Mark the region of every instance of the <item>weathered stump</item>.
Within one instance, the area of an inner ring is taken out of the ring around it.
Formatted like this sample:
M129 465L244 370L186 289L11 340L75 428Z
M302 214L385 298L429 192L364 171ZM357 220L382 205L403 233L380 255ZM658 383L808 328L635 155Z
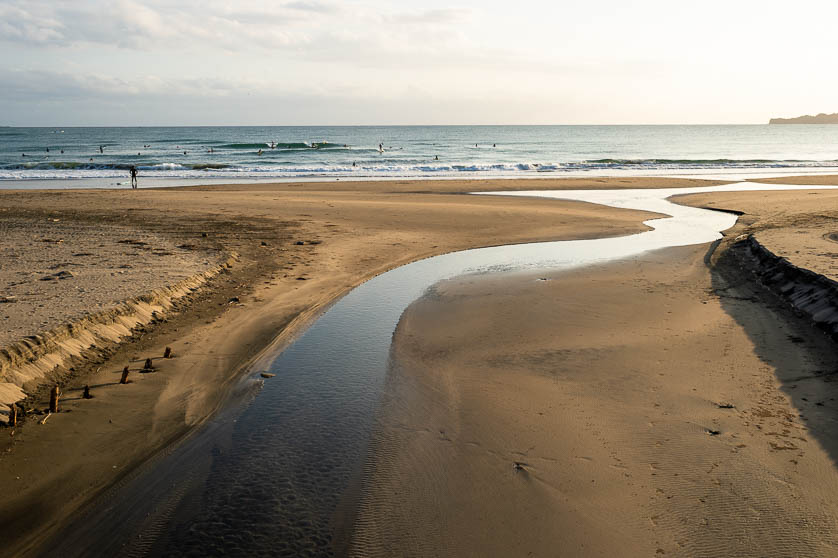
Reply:
M129 367L125 366L123 370L120 382L120 384L128 384Z
M50 395L49 411L52 413L58 413L60 391L59 386L55 385L52 389Z
M10 407L8 419L8 426L13 427L17 426L18 414L18 409L16 404L12 404Z
M164 351L163 357L167 359L172 358L172 348L167 346Z
M151 358L147 358L144 365L143 370L144 371L152 371L153 369L153 365L152 360Z
M84 387L83 396L84 399L91 399L92 397L90 393L90 390L89 385L85 385Z

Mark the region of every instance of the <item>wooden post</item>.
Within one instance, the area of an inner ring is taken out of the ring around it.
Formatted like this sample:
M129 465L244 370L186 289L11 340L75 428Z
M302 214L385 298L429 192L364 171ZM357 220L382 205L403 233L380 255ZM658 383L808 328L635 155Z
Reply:
M164 351L164 353L163 357L167 359L172 358L172 348L167 346Z
M52 389L50 395L49 411L52 413L58 413L58 406L60 391L59 386L55 385Z
M120 382L120 384L128 384L129 367L125 366L123 370L122 375Z
M13 427L17 426L17 414L18 412L17 405L13 403L10 407L8 419L8 426Z
M85 385L84 387L83 396L84 399L89 399L93 397L90 394L90 390L89 385Z
M152 358L147 358L145 362L143 370L145 371L149 371L153 370Z

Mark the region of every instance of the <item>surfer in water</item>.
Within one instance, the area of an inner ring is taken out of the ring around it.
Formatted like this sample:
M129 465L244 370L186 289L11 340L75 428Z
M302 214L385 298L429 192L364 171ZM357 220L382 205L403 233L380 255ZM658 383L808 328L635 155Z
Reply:
M137 184L138 171L136 167L137 166L132 165L130 168L130 173L132 189L136 189L138 187Z

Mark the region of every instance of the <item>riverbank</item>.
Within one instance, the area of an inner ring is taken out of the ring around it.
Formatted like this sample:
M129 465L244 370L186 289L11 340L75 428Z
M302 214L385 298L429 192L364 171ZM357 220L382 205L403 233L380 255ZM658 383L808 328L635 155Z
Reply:
M629 234L646 228L639 223L651 215L570 202L466 196L460 192L506 188L541 189L593 187L678 186L678 180L597 181L460 182L343 183L191 188L149 192L12 192L1 198L4 208L36 218L47 217L90 222L94 231L106 219L163 234L213 240L219 252L238 251L240 259L216 281L195 293L192 301L126 342L99 354L63 380L69 413L59 413L42 426L30 419L9 438L0 465L11 496L3 505L4 539L24 549L47 536L51 529L109 483L120 480L157 449L177 440L214 410L237 377L277 335L274 348L286 342L326 305L357 282L389 268L426 255L488 244ZM155 374L136 374L145 357L159 357L166 345L174 348L176 359L155 359ZM134 384L115 386L123 365L131 364ZM93 385L94 400L79 400L74 392L86 382ZM30 402L41 409L47 404L43 394L37 394ZM110 381L90 382L104 373Z
M33 294L5 306L17 312L14 322L27 336L60 326L86 298L80 293L107 286L100 278L118 276L122 265L139 265L160 277L160 288L176 276L164 273L163 261L173 256L153 256L154 250L141 250L145 236L169 243L164 251L180 257L200 255L194 262L198 271L222 255L236 252L239 258L223 273L190 295L189 300L115 343L96 347L51 373L62 389L62 411L40 425L46 414L28 413L20 427L4 429L0 452L1 536L14 554L35 546L95 495L127 475L156 451L179 439L218 407L235 379L272 343L276 348L290 339L336 297L365 279L412 260L449 251L502 243L620 235L641 231L650 214L571 202L544 204L541 200L492 198L459 195L472 189L515 188L513 181L405 182L293 184L126 191L0 191L1 217L27 238L41 235L44 222L74 226L74 236L62 235L63 243L36 242L15 247L47 268L66 263L63 252L50 252L55 244L105 243L114 257L90 258L67 279L56 279L64 290L47 299ZM140 295L154 285L140 281L119 282L128 289L102 295L90 310L118 303L122 297ZM21 408L41 412L48 406L46 389L33 390ZM24 327L17 318L43 303L46 319ZM520 182L519 187L561 188L561 181ZM154 358L155 373L139 374L145 358ZM130 385L117 384L124 366L131 367ZM620 180L613 185L625 187L659 182ZM81 399L82 386L89 385L94 399ZM160 359L166 346L174 349L174 359ZM10 255L5 272L21 261ZM607 182L592 180L589 187L608 187ZM98 253L93 248L69 254ZM187 266L175 266L178 273L187 273ZM566 187L582 187L577 180Z
M408 555L555 555L556 551L576 556L697 556L832 555L838 543L834 435L838 393L828 372L835 369L834 344L808 321L787 311L785 302L756 285L728 247L738 235L751 234L780 256L835 279L833 228L838 194L831 192L753 192L700 194L675 198L678 202L747 212L711 259L705 246L661 250L621 262L556 274L468 277L443 283L404 312L392 346L392 360L353 540L354 556L386 556L396 547Z

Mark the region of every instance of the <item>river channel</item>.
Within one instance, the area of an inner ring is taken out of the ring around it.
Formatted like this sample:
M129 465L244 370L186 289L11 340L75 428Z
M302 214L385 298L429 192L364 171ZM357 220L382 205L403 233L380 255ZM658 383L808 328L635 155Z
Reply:
M258 369L242 380L240 389L244 394L176 448L159 457L101 497L92 509L63 531L45 551L58 550L62 556L158 556L331 556L342 553L346 526L351 524L354 498L349 488L357 485L372 431L379 394L387 373L391 340L403 310L436 283L462 275L543 269L555 271L632 257L651 250L712 242L737 221L733 214L677 205L667 200L670 196L700 192L818 188L741 183L707 188L669 189L506 192L500 195L536 196L583 201L617 207L651 211L671 216L647 221L650 231L623 237L511 245L468 250L429 258L394 269L363 283L338 301L282 352L274 356L268 368L275 377L262 381Z

